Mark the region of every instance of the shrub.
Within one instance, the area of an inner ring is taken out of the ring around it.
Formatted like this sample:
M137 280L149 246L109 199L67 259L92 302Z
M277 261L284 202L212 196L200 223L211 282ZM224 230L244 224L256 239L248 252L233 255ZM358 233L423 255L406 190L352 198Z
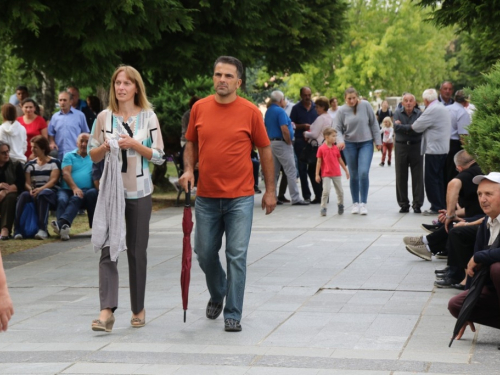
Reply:
M500 63L497 63L489 73L484 76L485 83L475 88L471 93L471 100L476 107L476 109L472 117L472 122L468 128L469 136L465 138L465 142L464 147L471 155L475 155L477 161L484 173L488 173L491 171L500 171Z

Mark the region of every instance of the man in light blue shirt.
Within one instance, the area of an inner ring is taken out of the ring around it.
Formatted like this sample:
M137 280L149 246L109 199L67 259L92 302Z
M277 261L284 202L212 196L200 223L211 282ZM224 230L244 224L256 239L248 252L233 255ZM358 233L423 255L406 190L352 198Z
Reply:
M87 152L87 148L89 137L89 133L83 133L78 136L76 144L78 148L65 154L62 164L62 173L63 177L61 187L58 191L57 220L52 221L51 225L55 233L59 235L63 241L69 240L69 234L72 223L77 214L80 209L86 209L88 214L89 226L91 229L98 193L95 187L92 174L92 168L93 164Z
M58 101L61 110L52 116L48 129L49 140L51 150L58 149L58 159L62 161L65 154L70 151L74 150L75 145L78 137L81 133L90 133L85 116L81 111L71 107L71 94L64 91L59 94Z
M468 135L467 127L471 124L471 117L465 108L466 103L467 105L466 97L463 90L458 90L455 94L454 103L446 107L450 114L451 120L451 126L450 147L446 163L446 173L447 183L457 176L458 172L455 167L454 158L455 154L462 149L462 144L461 137Z

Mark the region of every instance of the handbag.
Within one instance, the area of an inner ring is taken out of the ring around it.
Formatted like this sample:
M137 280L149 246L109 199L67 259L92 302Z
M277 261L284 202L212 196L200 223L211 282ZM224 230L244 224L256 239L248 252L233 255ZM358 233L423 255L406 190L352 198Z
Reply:
M20 231L24 238L33 238L38 231L39 230L38 225L38 219L35 206L33 202L29 202L25 204L20 220Z
M311 142L307 143L305 147L303 149L299 157L299 161L300 161L307 164L315 164L316 162L316 157L318 149L318 144L317 140L312 139Z

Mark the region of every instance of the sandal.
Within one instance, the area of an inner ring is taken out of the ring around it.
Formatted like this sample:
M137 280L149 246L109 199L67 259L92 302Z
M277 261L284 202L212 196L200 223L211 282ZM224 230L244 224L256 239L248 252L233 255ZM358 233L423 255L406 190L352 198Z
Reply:
M132 327L136 328L140 328L145 326L146 322L145 317L145 310L144 313L144 318L142 319L137 317L133 317L130 322Z
M115 321L115 318L113 314L106 321L102 321L98 319L92 321L92 323L91 327L93 331L100 331L111 332Z

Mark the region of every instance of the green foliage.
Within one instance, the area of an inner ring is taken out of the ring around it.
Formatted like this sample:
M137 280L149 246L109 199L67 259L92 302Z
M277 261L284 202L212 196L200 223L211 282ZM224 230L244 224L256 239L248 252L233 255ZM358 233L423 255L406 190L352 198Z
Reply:
M472 122L468 128L469 135L466 139L465 148L471 155L475 155L478 163L481 167L484 173L488 173L492 171L500 171L500 63L497 63L484 78L485 83L472 90L471 98L476 108L472 118Z
M438 86L444 80L455 80L456 76L454 69L457 62L453 41L455 37L451 28L439 29L431 23L425 22L430 12L413 5L410 0L390 0L384 1L352 0L347 15L348 26L343 29L343 41L339 45L333 46L322 54L316 55L313 62L303 64L303 73L293 74L284 77L283 90L288 97L298 100L300 86L308 85L314 93L342 98L344 90L353 85L363 97L369 97L370 92L383 88L385 96L399 96L403 92L413 92L418 98L425 88Z
M167 153L171 153L179 150L180 146L179 142L181 133L181 119L185 111L189 110L188 103L193 94L202 98L212 93L213 84L210 77L197 77L193 80L185 80L183 85L178 88L167 82L163 84L158 92L151 100L160 122L161 126Z
M0 42L0 87L2 91L0 93L0 103L4 102L8 102L10 96L15 93L15 89L18 85L22 84L28 87L29 90L32 95L36 93L38 82L37 78L32 70L25 69L23 60L17 57L12 55L12 47L3 45Z
M341 36L342 24L346 4L344 0L244 0L240 1L228 0L203 1L197 0L116 0L102 1L24 0L20 1L2 1L2 22L0 26L0 37L14 47L12 52L24 60L26 64L55 78L77 82L80 86L106 84L113 69L120 63L132 64L142 72L152 90L158 89L164 80L181 86L185 80L198 75L211 74L211 65L218 55L235 55L248 67L261 60L270 70L297 71L303 62L313 60L326 46L337 43Z
M461 0L413 0L419 5L424 8L429 8L433 10L432 17L433 22L439 26L456 26L459 34L465 36L467 47L467 58L476 69L481 72L487 72L495 62L500 59L500 35L498 32L498 20L500 16L500 9L498 0L483 0L479 1Z

